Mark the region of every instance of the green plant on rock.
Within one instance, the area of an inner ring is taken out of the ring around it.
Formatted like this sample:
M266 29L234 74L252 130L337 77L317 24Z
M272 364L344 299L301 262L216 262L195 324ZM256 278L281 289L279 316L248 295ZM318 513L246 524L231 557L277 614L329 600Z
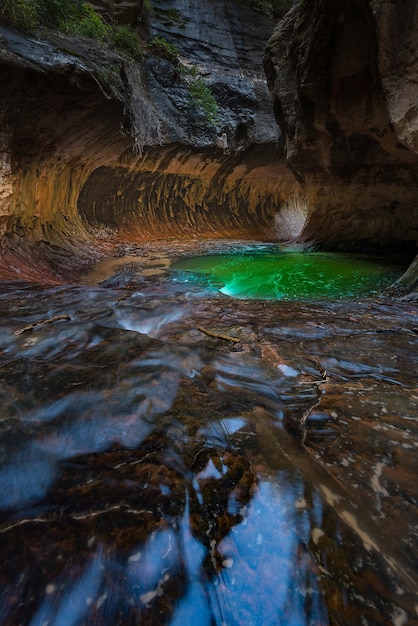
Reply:
M218 105L215 96L211 90L204 82L202 78L194 78L189 84L189 90L193 104L202 110L208 122L216 126L218 119Z
M78 35L93 39L103 44L108 45L127 55L136 61L140 61L142 57L142 43L136 30L129 26L114 26L107 23L93 7L79 0L0 0L0 18L10 26L22 30L33 31L40 27L56 29L71 35Z
M206 118L211 124L216 125L218 117L218 104L210 88L205 84L203 80L199 78L190 83L189 89L192 100L195 105L203 110Z
M162 37L158 36L152 39L149 45L149 49L151 53L158 57L166 59L172 62L177 61L179 52L178 47L172 44Z
M55 28L62 30L67 22L72 21L76 21L82 13L83 9L83 5L82 0L35 0L38 8L39 25Z
M192 102L195 107L200 108L203 112L207 121L214 126L216 126L218 122L218 104L214 95L209 86L205 83L200 74L198 67L192 65L188 65L180 63L176 68L176 72L187 84Z
M113 44L117 50L123 52L132 58L133 60L140 61L143 55L142 43L136 31L130 27L121 25L113 28L112 39Z
M38 9L36 4L31 0L2 0L0 8L0 19L12 27L24 30L30 30L36 28L38 24Z
M177 66L176 70L179 76L186 79L187 80L190 78L198 78L199 74L199 71L197 67L192 65L186 65L181 63Z
M112 27L104 21L100 15L89 5L83 3L81 15L75 18L71 18L62 23L62 28L70 33L83 36L101 42L112 40Z

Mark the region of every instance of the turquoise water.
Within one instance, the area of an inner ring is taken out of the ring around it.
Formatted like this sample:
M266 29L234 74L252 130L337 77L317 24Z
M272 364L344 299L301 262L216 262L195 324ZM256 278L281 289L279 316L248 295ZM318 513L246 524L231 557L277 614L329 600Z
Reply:
M243 299L283 299L287 300L330 297L339 298L376 293L399 277L402 271L399 267L381 260L350 254L314 252L263 252L247 251L242 253L216 254L182 259L174 263L170 269L185 272L184 279L189 281L192 275L199 280L203 277L209 285L230 296Z

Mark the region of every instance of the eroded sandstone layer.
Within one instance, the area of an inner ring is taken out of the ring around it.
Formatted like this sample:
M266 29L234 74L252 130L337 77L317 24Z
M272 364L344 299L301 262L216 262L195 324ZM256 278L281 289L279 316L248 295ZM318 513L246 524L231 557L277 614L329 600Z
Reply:
M24 278L63 276L101 252L110 253L117 239L160 239L166 237L235 237L263 239L276 238L276 216L284 199L293 194L294 180L290 172L278 164L277 139L279 132L273 114L261 60L265 43L273 28L273 22L261 16L255 28L253 11L231 3L208 2L203 5L185 1L180 8L157 2L149 19L150 38L162 37L180 50L177 62L147 54L141 66L109 49L100 48L90 40L77 40L49 34L49 39L34 39L2 28L0 59L4 86L0 98L1 124L1 225L4 277L17 273ZM195 74L210 88L218 103L218 117L215 124L206 118L204 109L191 99L189 85Z

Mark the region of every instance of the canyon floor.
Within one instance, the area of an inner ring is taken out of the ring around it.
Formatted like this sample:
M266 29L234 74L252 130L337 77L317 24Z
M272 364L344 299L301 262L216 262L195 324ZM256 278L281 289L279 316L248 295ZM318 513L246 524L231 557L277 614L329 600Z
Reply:
M418 304L391 300L378 293L368 297L284 301L235 299L195 276L187 280L171 269L171 261L194 254L224 251L249 242L171 241L119 247L118 254L61 285L4 279L1 292L0 389L3 408L0 426L0 542L3 565L0 575L1 624L194 624L397 624L418 624L417 547L417 360Z

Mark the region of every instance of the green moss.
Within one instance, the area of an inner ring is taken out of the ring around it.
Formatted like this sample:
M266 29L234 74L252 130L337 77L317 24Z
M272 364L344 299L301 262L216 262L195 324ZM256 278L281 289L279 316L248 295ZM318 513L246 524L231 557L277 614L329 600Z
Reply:
M81 14L83 10L83 5L82 0L36 0L40 25L60 29L66 22L77 19Z
M128 26L114 26L107 23L97 11L81 0L0 0L0 19L12 27L21 30L33 31L40 27L44 27L59 30L68 34L77 35L93 39L103 44L111 46L129 56L136 61L142 60L142 43L136 30Z
M10 26L19 30L34 30L40 26L43 26L62 29L63 25L71 21L77 20L83 12L83 6L81 0L2 0L0 8L0 18Z
M218 105L215 96L211 90L204 82L201 78L196 78L191 81L189 85L189 89L192 100L195 106L196 106L202 110L208 122L216 126L218 119Z
M139 61L142 59L143 53L142 43L137 33L130 26L118 26L113 28L113 36L112 38L115 48L131 57L133 60Z
M38 15L38 6L31 0L3 0L0 9L0 17L2 21L14 28L25 30L30 30L36 28L39 20Z
M112 29L91 6L84 4L82 8L81 14L74 17L69 15L60 25L63 30L69 33L86 37L102 42L110 40L112 35Z
M173 62L177 60L179 52L178 48L173 44L169 43L165 38L158 36L152 39L149 45L149 51L156 56L166 59Z

